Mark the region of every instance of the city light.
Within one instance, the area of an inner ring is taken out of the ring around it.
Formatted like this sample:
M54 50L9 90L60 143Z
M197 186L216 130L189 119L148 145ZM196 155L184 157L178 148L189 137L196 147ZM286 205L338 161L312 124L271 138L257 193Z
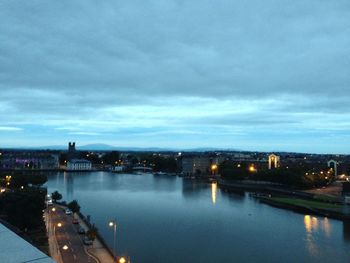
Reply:
M127 260L123 257L122 257L119 259L119 263L125 263L126 261Z
M58 223L57 225L58 227L62 227L62 223Z
M56 210L55 206L53 209L52 207L52 211L55 212Z
M252 172L256 172L257 171L255 167L253 166L255 165L251 165L249 168L249 171Z
M66 246L65 244L62 248L64 249L62 250L67 250L68 248L67 244Z
M116 224L116 220L112 221L110 221L108 225L110 226L108 227L113 227L113 251L114 259L115 261L117 260L116 256L117 258L116 245L116 231L117 229Z

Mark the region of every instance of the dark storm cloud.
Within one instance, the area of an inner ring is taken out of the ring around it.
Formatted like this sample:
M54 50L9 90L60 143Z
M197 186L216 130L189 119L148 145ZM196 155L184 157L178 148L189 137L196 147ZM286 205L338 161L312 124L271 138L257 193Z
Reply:
M90 128L94 131L72 131L77 135L84 134L99 135L102 125L113 122L113 129L119 125L138 126L143 128L158 127L160 131L167 125L186 132L199 132L206 125L232 126L241 130L252 125L266 125L277 122L284 128L307 127L309 122L316 128L323 128L323 120L315 121L322 115L327 121L336 120L333 127L350 127L346 121L350 114L347 104L350 98L350 2L345 0L335 1L279 1L275 0L261 1L150 1L80 1L0 1L0 120L7 127L24 124L49 125L63 128L77 122L84 129Z

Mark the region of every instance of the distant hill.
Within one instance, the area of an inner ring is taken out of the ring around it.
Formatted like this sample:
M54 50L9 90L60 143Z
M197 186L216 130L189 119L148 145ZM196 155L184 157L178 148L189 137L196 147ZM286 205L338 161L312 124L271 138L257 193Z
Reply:
M86 151L110 151L114 150L119 151L148 151L153 152L176 151L195 152L216 151L222 150L229 151L238 151L235 149L226 149L210 147L187 148L187 149L172 148L150 147L121 147L105 144L89 144L81 146L77 145L77 150ZM16 147L16 149L35 150L67 150L68 146L66 145L53 145L49 146L29 147Z

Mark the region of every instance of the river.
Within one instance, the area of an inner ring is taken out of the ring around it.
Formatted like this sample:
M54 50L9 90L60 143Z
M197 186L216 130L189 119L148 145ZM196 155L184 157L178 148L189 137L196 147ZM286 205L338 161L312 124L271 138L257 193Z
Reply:
M129 255L132 263L143 263L222 262L330 262L350 262L350 224L345 222L312 215L305 215L261 204L247 193L227 193L220 190L216 184L194 181L173 176L144 174L116 174L105 172L90 172L86 173L57 173L49 175L47 185L49 193L58 190L66 201L78 200L83 214L91 216L91 221L96 224L101 234L109 244L113 247L113 230L108 227L108 222L115 218L117 222L117 255Z

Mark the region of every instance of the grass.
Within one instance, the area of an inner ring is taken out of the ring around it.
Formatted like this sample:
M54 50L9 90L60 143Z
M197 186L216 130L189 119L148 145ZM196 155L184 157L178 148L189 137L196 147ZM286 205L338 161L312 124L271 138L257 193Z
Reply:
M282 204L287 204L294 205L302 207L305 207L317 209L338 209L342 208L342 205L338 204L334 204L317 201L301 199L296 198L278 197L273 197L269 199L271 200Z
M339 200L339 198L334 196L325 195L317 194L318 195L314 195L314 199L318 201L331 202L338 202Z

